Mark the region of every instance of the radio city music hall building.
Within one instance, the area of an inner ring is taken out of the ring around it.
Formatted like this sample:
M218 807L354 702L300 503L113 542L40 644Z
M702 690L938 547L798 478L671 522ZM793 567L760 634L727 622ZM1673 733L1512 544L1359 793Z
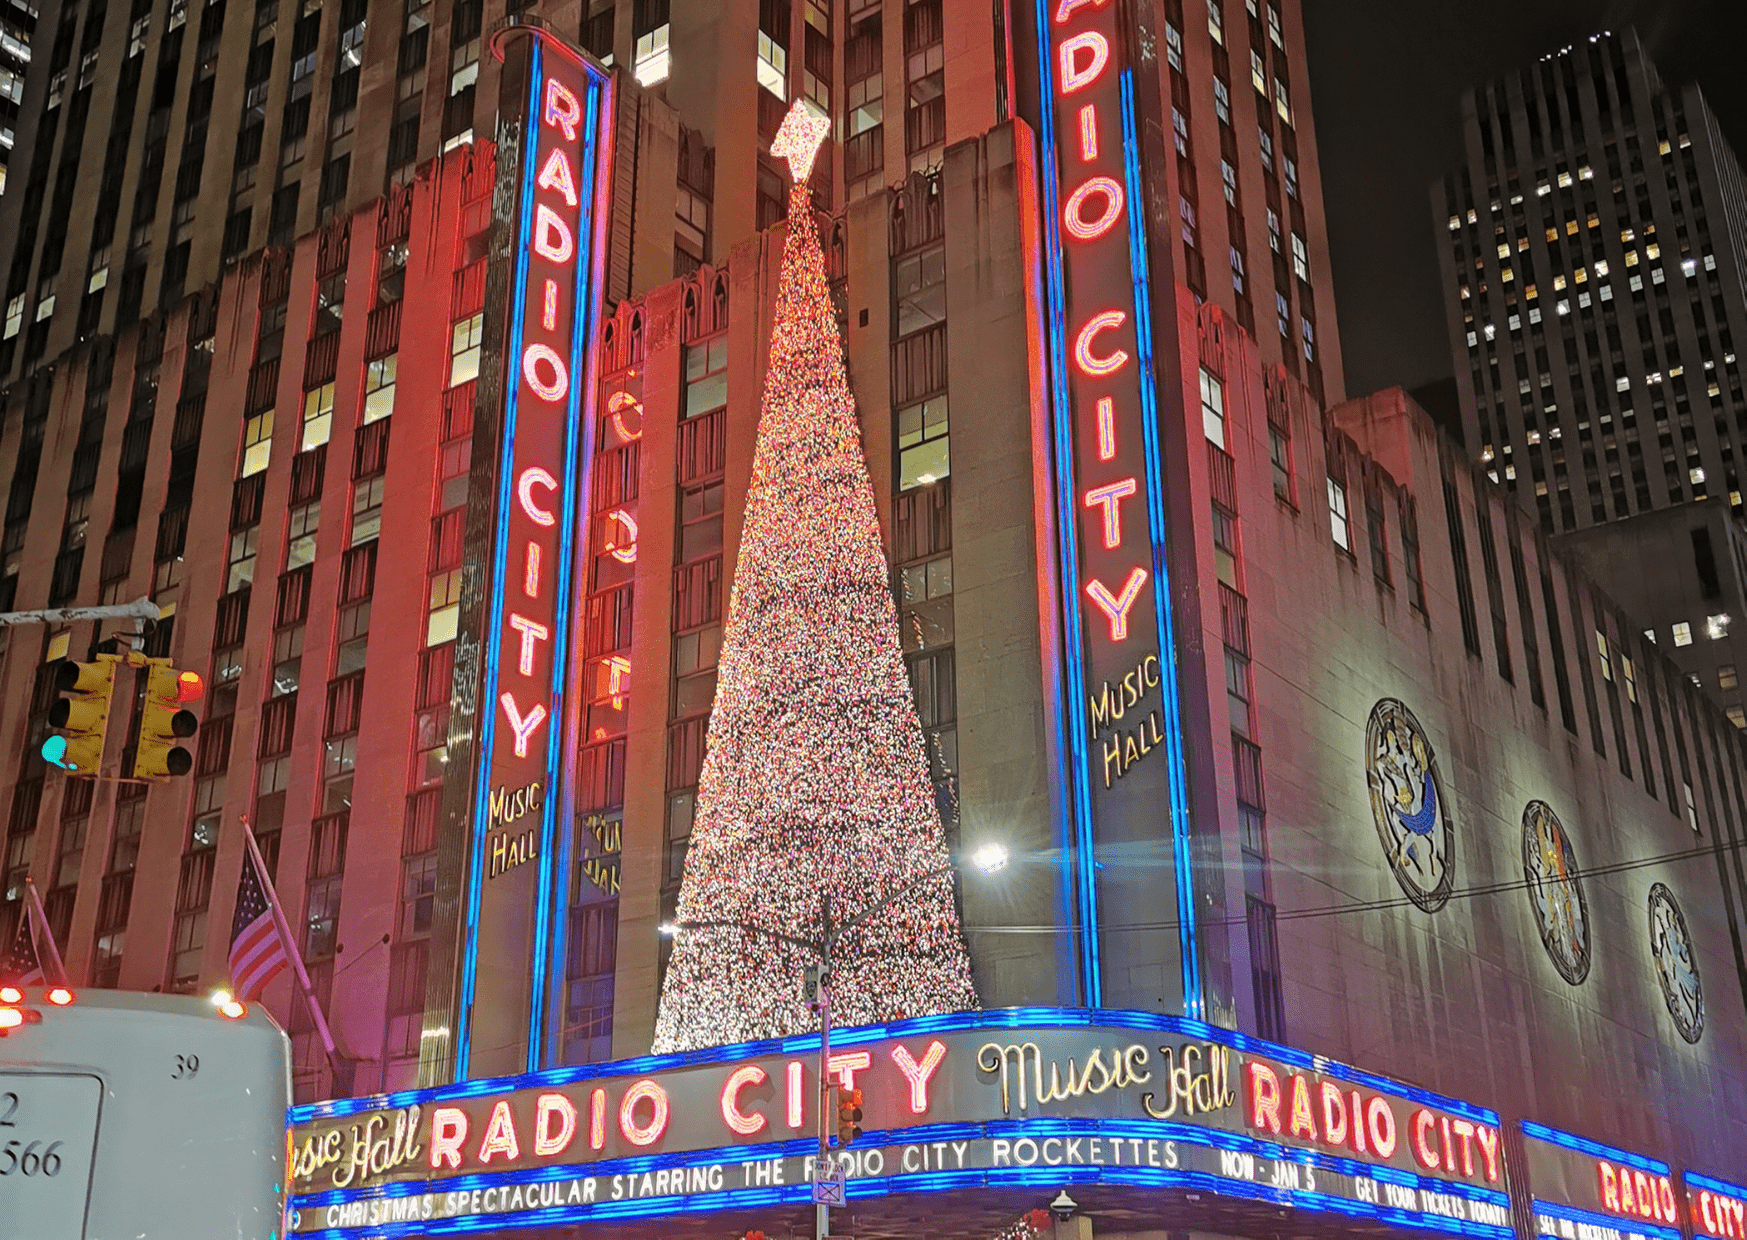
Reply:
M573 52L579 14L498 38L477 79L498 120L382 196L225 268L199 293L14 373L0 442L13 606L153 595L173 611L152 646L210 680L193 774L144 794L47 775L33 753L50 697L45 663L89 648L92 626L13 634L6 653L6 888L36 878L76 983L190 989L221 984L244 814L259 833L342 1053L329 1063L287 979L263 998L292 1028L302 1106L291 1115L291 1230L333 1237L596 1227L704 1234L805 1229L818 1079L806 1036L649 1055L691 835L784 270L786 169L767 150L791 97L807 94L842 120L810 182L935 803L954 851L1000 841L1016 859L1002 875L963 877L957 903L980 1010L912 1013L833 1035L832 1074L868 1095L839 1231L1020 1235L1061 1187L1097 1232L1437 1231L1478 1236L1740 1236L1743 1027L1741 754L1732 725L1396 391L1344 401L1296 6L855 4L627 8L611 69Z

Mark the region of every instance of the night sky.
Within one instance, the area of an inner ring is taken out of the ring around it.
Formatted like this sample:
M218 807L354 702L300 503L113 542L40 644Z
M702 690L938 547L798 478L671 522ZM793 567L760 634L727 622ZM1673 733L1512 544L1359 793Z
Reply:
M1668 85L1697 81L1739 154L1747 158L1747 88L1742 61L1747 52L1747 4L1717 0L1302 0L1308 36L1312 100L1320 155L1348 395L1360 395L1394 384L1414 388L1451 376L1428 187L1461 159L1460 99L1464 88L1502 75L1599 30L1635 28Z

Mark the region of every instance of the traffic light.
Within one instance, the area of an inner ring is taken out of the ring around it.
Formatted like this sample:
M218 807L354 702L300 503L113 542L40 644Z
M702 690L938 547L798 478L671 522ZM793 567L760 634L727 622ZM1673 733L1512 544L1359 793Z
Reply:
M810 1011L818 1011L819 994L818 996L820 970L818 964L807 964L804 968L803 997Z
M137 778L159 781L189 773L194 761L188 750L179 746L177 740L193 737L200 721L185 704L200 700L204 691L203 679L197 672L176 670L165 660L150 660L146 665L147 681L138 742L132 775Z
M854 1140L862 1136L860 1123L863 1118L862 1104L864 1092L859 1088L848 1089L836 1086L838 1118L838 1147L846 1147Z
M91 664L62 660L54 674L54 687L63 695L50 706L48 723L61 734L49 736L41 746L42 757L49 763L73 774L96 775L103 755L119 656L99 653Z

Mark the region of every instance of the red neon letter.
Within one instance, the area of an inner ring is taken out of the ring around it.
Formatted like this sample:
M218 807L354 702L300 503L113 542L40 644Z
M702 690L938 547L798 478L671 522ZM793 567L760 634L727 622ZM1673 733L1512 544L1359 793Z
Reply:
M569 161L563 149L559 147L553 147L535 183L541 188L555 190L563 196L568 206L575 208L578 204L578 197Z
M1428 1170L1437 1170L1440 1166L1439 1155L1430 1137L1435 1128L1435 1117L1428 1109L1422 1108L1416 1110L1411 1120L1412 1138L1411 1145L1416 1158L1422 1167Z
M539 545L530 539L526 544L524 572L524 594L531 599L537 599L539 595L541 552Z
M536 206L536 219L534 228L533 247L536 253L554 263L559 264L567 263L574 255L574 237L564 220L542 202Z
M638 398L627 392L619 391L609 396L607 404L610 418L617 433L623 440L630 441L640 438L642 431L642 418L643 408ZM636 424L634 428L628 427L625 418L625 410L631 410L635 415Z
M1095 176L1078 186L1069 197L1063 209L1063 223L1070 235L1081 241L1095 240L1110 230L1122 213L1124 202L1124 192L1119 182L1108 176ZM1101 196L1105 207L1099 216L1089 221L1085 217L1085 204Z
M1066 96L1094 82L1108 63L1109 52L1107 40L1098 32L1086 31L1063 40L1058 49L1061 83L1058 94ZM1082 53L1089 53L1089 58L1082 64L1080 58Z
M429 1164L434 1169L445 1165L458 1169L462 1166L461 1146L467 1136L468 1120L464 1111L450 1107L439 1107L433 1112Z
M1137 494L1137 481L1131 477L1086 491L1083 502L1087 509L1102 506L1103 539L1105 549L1113 549L1121 545L1119 505L1120 499Z
M1293 1074L1292 1082L1291 1111L1289 1129L1290 1135L1301 1136L1314 1140L1317 1136L1307 1079L1301 1075Z
M1120 594L1113 596L1098 578L1091 581L1086 586L1087 593L1104 613L1109 621L1111 641L1121 641L1127 638L1127 620L1128 612L1139 595L1147 577L1146 570L1136 567L1132 571Z
M560 128L566 139L575 142L577 135L576 130L581 117L581 104L575 94L556 79L548 78L546 91L543 123Z
M1362 1101L1359 1091L1353 1089L1349 1094L1353 1148L1361 1154L1368 1152Z
M804 1107L803 1066L800 1061L791 1061L787 1067L787 1121L791 1129L800 1129L804 1123Z
M1320 1093L1324 1140L1331 1145L1343 1145L1347 1137L1347 1118L1344 1097L1338 1085L1326 1080L1321 1082Z
M1476 1136L1482 1152L1487 1180L1496 1184L1499 1178L1498 1153L1498 1130L1479 1124L1476 1128Z
M1102 357L1095 356L1092 351L1093 342L1101 332L1120 327L1126 320L1126 312L1112 310L1093 315L1080 330L1075 339L1074 354L1076 363L1085 374L1096 377L1110 374L1121 368L1129 358L1129 354L1119 348Z
M1266 1064L1252 1059L1246 1066L1250 1097L1249 1120L1252 1127L1278 1134L1281 1130L1279 1111L1280 1098L1278 1077Z
M946 1055L946 1048L942 1042L935 1040L930 1043L920 1065L902 1044L895 1045L889 1053L909 1083L910 1089L909 1105L913 1114L920 1115L925 1114L928 1108L928 1083Z
M512 694L507 691L500 696L500 703L508 720L514 736L514 751L518 758L528 757L530 736L547 717L546 707L536 703L526 716L522 715Z
M590 1103L590 1128L589 1143L592 1150L598 1151L604 1148L606 1140L606 1119L607 1103L605 1089L597 1088L592 1091Z
M1089 162L1097 158L1098 152L1098 140L1097 117L1095 105L1087 104L1082 106L1078 114L1081 151L1083 161Z
M1111 460L1116 452L1113 397L1105 396L1098 398L1096 405L1096 413L1099 442L1099 460Z
M518 500L522 509L529 519L541 526L552 526L556 519L553 513L541 507L533 495L533 488L539 486L551 490L557 490L558 480L551 474L539 466L531 466L523 471L518 480L517 491Z
M1617 1176L1612 1166L1604 1161L1598 1161L1597 1165L1600 1190L1604 1206L1610 1210L1617 1212L1621 1209L1619 1197Z
M1095 7L1103 7L1107 0L1060 0L1053 20L1058 24L1065 23L1072 14L1079 8L1088 6Z
M608 513L606 519L618 524L624 532L625 539L624 543L617 542L610 528L603 535L603 549L609 552L615 559L627 564L635 561L637 556L637 546L638 528L636 520L622 509L614 509Z
M518 672L524 676L532 676L534 672L534 660L537 642L550 638L550 631L545 625L512 612L509 621L511 627L520 633L520 647L518 661Z
M557 327L557 314L558 286L556 281L548 278L544 283L544 302L542 316L542 325L545 330L555 331Z
M1379 1158L1386 1160L1392 1156L1395 1150L1397 1137L1393 1112L1386 1100L1380 1096L1373 1096L1367 1105L1367 1123L1372 1149Z
M545 1093L537 1098L534 1153L538 1156L550 1156L562 1153L572 1141L576 1132L577 1110L568 1098L559 1093ZM558 1127L554 1132L551 1120L558 1119Z
M763 1114L744 1114L738 1106L738 1095L745 1086L765 1083L768 1078L764 1070L756 1065L745 1065L733 1072L727 1079L720 1100L721 1113L726 1123L737 1134L751 1136L766 1127L767 1119Z
M1472 1141L1475 1131L1475 1126L1472 1122L1458 1118L1452 1122L1452 1130L1460 1146L1462 1161L1462 1173L1471 1177L1474 1173Z
M846 1090L854 1089L854 1078L857 1071L868 1070L871 1066L871 1053L867 1051L859 1051L831 1055L828 1064L828 1075L835 1075Z
M511 1162L519 1158L519 1146L511 1113L507 1100L499 1100L495 1105L480 1147L478 1158L482 1164L488 1163L494 1154L502 1154Z
M525 349L522 367L523 376L527 383L542 400L552 404L563 400L568 390L568 373L563 361L551 347L543 343L532 343ZM539 368L543 362L553 370L550 382L540 377Z
M664 1089L651 1079L644 1079L633 1085L624 1095L620 1109L620 1124L622 1136L634 1145L647 1146L657 1141L665 1131L669 1114L668 1096ZM636 1104L646 1099L651 1102L653 1109L651 1120L647 1125L638 1125L633 1117Z

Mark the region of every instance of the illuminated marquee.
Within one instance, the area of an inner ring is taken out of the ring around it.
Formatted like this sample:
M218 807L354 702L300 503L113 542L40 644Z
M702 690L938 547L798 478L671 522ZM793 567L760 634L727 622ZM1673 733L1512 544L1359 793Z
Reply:
M1704 1237L1710 1240L1747 1240L1747 1186L1734 1184L1690 1171L1683 1172L1683 1185L1692 1234L1695 1238Z
M562 919L552 916L561 846L567 750L574 747L569 686L574 556L583 529L581 461L592 415L594 321L598 311L612 109L610 78L542 30L514 28L528 39L528 96L519 156L520 185L505 338L502 430L481 701L480 762L476 783L466 920L473 929L464 956L456 1060L458 1076L468 1075L478 1011L528 1032L527 1066L539 1064L550 961L562 958ZM507 1040L495 1027L486 1042Z
M1126 880L1095 867L1093 849L1168 832L1175 851L1183 1011L1202 1014L1189 883L1183 762L1166 563L1159 427L1146 243L1137 201L1140 193L1132 71L1125 67L1125 36L1114 0L1038 0L1040 73L1049 103L1043 115L1043 260L1050 326L1053 487L1061 565L1062 634L1073 841L1069 880L1083 927L1081 968L1087 1003L1101 1005L1100 891ZM1149 905L1157 901L1156 878L1150 878Z
M1497 1240L1511 1236L1494 1113L1193 1021L1132 1012L1067 1012L1034 1009L957 1015L833 1033L832 1080L863 1091L867 1136L839 1155L852 1199L942 1189L1035 1184L1039 1168L1066 1183L1095 1182L1141 1188L1196 1187L1237 1197ZM347 1237L386 1223L420 1221L435 1234L489 1226L484 1216L558 1210L546 1223L805 1202L814 1170L818 1051L795 1039L668 1056L293 1109L293 1233ZM1353 1142L1322 1108L1301 1128L1294 1098L1352 1098L1374 1136Z
M1663 1162L1524 1120L1522 1127L1536 1234L1549 1240L1681 1240L1680 1213L1669 1166Z

